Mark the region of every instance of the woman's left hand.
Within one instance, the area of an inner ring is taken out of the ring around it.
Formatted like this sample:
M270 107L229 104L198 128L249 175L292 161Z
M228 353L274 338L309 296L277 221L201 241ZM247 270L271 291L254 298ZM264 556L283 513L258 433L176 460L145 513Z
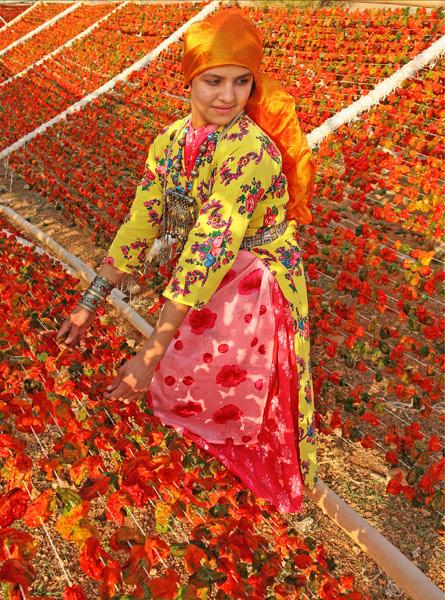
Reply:
M135 399L143 392L148 390L157 366L167 350L174 336L189 310L189 306L180 304L172 300L167 299L161 312L156 326L140 352L139 352L121 367L116 378L106 390L104 397L111 400L122 399L126 404Z
M142 393L148 390L152 380L158 361L152 360L147 363L143 352L139 352L119 368L117 376L114 380L106 389L104 394L104 398L112 400L122 399L126 404L135 399Z

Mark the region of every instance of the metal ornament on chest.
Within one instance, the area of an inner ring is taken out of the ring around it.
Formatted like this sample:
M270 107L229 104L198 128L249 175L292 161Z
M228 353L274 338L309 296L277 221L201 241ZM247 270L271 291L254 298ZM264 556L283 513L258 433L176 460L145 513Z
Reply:
M181 252L187 239L189 233L197 219L199 211L197 202L190 194L195 180L199 174L198 168L207 149L208 142L217 137L214 132L210 133L204 143L199 146L199 153L196 159L194 167L190 174L190 178L185 187L179 184L179 175L183 168L183 152L189 127L184 128L183 137L178 140L179 149L173 164L172 178L175 188L166 189L166 176L164 181L163 202L163 210L160 227L160 236L156 250L157 259L160 264L168 262L174 255ZM171 147L170 146L167 158L168 165Z
M160 225L160 234L153 244L147 257L147 262L156 262L160 265L168 263L174 256L181 253L190 231L195 224L199 213L198 203L190 194L193 188L194 182L199 175L199 167L203 160L202 156L206 153L208 143L212 140L216 143L229 128L243 113L230 122L221 133L217 132L209 133L205 142L198 147L199 152L193 168L190 173L190 177L185 186L179 185L179 175L183 168L183 149L186 143L186 138L189 126L185 127L183 137L177 141L179 148L176 156L172 162L170 158L172 146L178 138L180 131L173 133L170 139L172 143L168 149L166 160L167 169L172 163L172 181L176 187L167 189L167 171L164 177L163 198L163 210Z
M195 223L198 216L198 205L194 198L175 189L168 189L166 193L161 223L161 230L162 234L159 240L160 244L157 254L160 263L166 263L172 258L174 249L176 253L181 250L184 245L190 231Z

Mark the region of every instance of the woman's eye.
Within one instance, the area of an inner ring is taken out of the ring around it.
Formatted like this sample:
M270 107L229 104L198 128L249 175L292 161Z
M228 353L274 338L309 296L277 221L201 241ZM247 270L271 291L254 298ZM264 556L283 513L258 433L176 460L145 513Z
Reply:
M247 84L249 80L247 79L240 79L239 81L238 79L238 84L243 85Z
M207 83L210 85L218 85L219 81L217 80L207 80Z

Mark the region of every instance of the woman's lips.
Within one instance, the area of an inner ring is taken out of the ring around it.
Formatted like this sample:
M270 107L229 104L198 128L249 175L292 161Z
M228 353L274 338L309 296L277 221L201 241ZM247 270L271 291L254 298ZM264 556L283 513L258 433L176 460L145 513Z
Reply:
M234 106L226 107L218 107L214 106L216 107L212 107L216 110L223 113L227 113L233 110Z

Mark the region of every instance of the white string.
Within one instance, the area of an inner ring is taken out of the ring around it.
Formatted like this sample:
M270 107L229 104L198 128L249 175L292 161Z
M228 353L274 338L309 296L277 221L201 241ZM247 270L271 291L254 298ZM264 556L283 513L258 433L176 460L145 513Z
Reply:
M203 19L217 9L219 3L218 0L213 0L210 3L175 31L167 38L141 59L135 62L130 66L98 88L67 108L56 116L41 125L25 135L15 142L0 152L0 160L25 145L32 139L68 116L76 112L97 98L113 89L120 81L125 81L132 73L141 69L157 58L162 51L166 49L169 45L178 40L186 29L193 23Z
M64 11L60 12L53 17L49 20L42 23L42 24L20 38L13 42L8 46L2 50L0 50L0 57L2 56L18 45L20 45L40 32L56 23L58 21L79 8L82 2L77 2L67 7Z
M6 29L10 27L20 20L26 15L28 14L42 4L40 1L37 1L30 5L27 9L23 11L10 21L9 21L4 25L0 28L0 33L3 33Z
M50 53L47 54L18 73L6 80L0 83L0 88L5 85L10 83L17 78L22 77L30 70L31 70L38 66L50 58L55 56L65 48L68 48L78 40L88 35L104 21L108 19L111 15L120 10L129 2L126 0L113 9L112 11L98 20L86 29L60 46ZM77 63L76 66L80 66Z
M353 225L354 229L358 227L358 224L344 217L340 217L340 221L334 221L334 224L332 223L333 219L328 222L327 226L333 229L339 227L345 230L353 231L353 229L340 224L342 220ZM402 260L408 260L414 264L418 261L380 242L377 242L381 249L385 248L390 250ZM364 257L369 258L376 256L386 263L390 262L380 255L363 251ZM431 296L425 292L421 293L431 301L445 307L445 303L442 302ZM395 280L390 278L388 274L387 275L389 283L390 281L395 287L402 283L406 284L406 282L398 282ZM408 272L394 263L389 263L395 266L402 275ZM314 243L319 247L326 247L328 244L323 244L318 240ZM384 292L387 296L389 298L397 302L397 298L393 297L389 293ZM428 316L437 322L438 317L433 314ZM374 239L372 243L376 243Z
M407 352L403 350L402 354L426 368L428 367L428 365ZM389 310L389 312L397 312L396 310L384 304L379 303L379 305L383 306ZM368 318L361 313L357 312L358 317L370 321L372 320ZM323 272L317 269L317 273L321 275L329 278L333 280L335 279L330 277ZM376 336L371 335L368 331L364 331L364 334L373 339L376 339ZM335 317L338 317L338 315L327 309L324 310ZM385 340L392 351L395 348L390 345L389 340ZM327 294L322 297L329 297L330 294ZM349 338L349 334L344 336ZM329 290L330 292L334 290Z
M386 455L387 449L378 442L373 438L373 443L381 449ZM398 458L398 463L405 467L409 471L412 467L403 461L402 459ZM349 443L355 448L355 445L346 437L342 436L341 439L343 439ZM443 518L445 515L436 509L433 509L433 511ZM359 427L355 425L355 427L360 434L364 436L365 434ZM334 373L323 364L323 369L329 373ZM354 388L349 382L345 381L346 385L352 389ZM436 489L442 489L438 486L432 486ZM380 425L384 425L386 424L379 420ZM391 415L396 414L392 412ZM374 415L377 419L379 418L375 415Z
M323 139L330 135L341 126L354 120L364 111L368 111L373 106L378 104L399 87L402 85L405 80L411 77L433 60L437 60L440 55L445 52L445 36L442 37L398 70L391 76L380 83L368 94L326 120L320 127L318 127L308 134L307 139L309 146L313 148L319 145Z

